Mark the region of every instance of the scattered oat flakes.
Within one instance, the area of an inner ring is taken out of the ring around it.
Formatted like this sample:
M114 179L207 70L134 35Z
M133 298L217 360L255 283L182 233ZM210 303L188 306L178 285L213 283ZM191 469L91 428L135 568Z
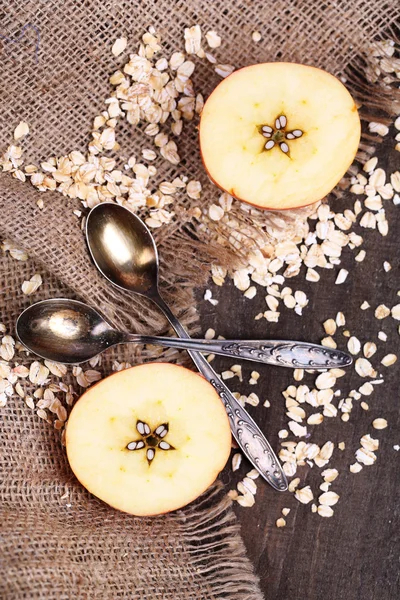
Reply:
M323 324L326 334L331 336L335 334L337 326L337 325L334 319L327 319Z
M384 261L383 265L385 272L389 272L391 269L392 268L390 263L388 261Z
M46 381L49 374L49 369L42 364L35 360L30 366L29 375L29 380L33 383L39 385L43 385Z
M361 471L363 467L362 466L362 465L357 462L351 465L350 465L349 469L351 473L357 473Z
M250 493L246 493L246 494L239 496L238 495L237 502L243 507L250 507L254 506L255 502L255 500L254 495Z
M280 518L278 518L276 522L276 526L279 528L287 526L286 525L286 520L282 517Z
M382 358L381 363L383 365L386 367L388 367L394 364L397 360L397 356L394 354L388 354Z
M311 489L309 485L305 487L300 489L296 489L295 494L296 499L300 502L304 504L307 504L312 501L314 497Z
M317 511L320 516L328 518L333 516L334 512L332 508L328 505L326 505L322 504L317 507Z
M295 462L291 462L287 461L288 462L284 462L283 467L282 466L284 472L287 477L292 477L296 473L297 467Z
M376 418L372 423L373 427L378 430L383 429L385 429L388 425L387 420L383 418Z
M348 275L348 271L347 270L342 268L339 272L336 279L335 284L339 284L337 285L344 283L346 280Z
M382 304L378 306L375 311L375 317L380 320L384 319L385 318L390 315L391 312L389 308L383 304Z
M364 171L368 173L372 173L376 167L378 162L378 158L376 157L372 157L364 164L363 169Z
M42 279L40 275L41 274L34 274L30 280L28 281L24 281L22 285L22 290L25 295L30 295L34 293L35 293L42 283Z
M259 402L259 397L253 392L247 396L247 403L251 405L252 406L258 406Z
M198 181L193 180L189 181L186 187L186 192L189 197L193 199L199 199L202 187L200 182Z
M351 336L348 341L347 346L348 349L351 354L356 355L360 352L361 348L361 344L359 340L355 336Z
M14 131L14 138L16 141L19 140L24 137L29 133L29 127L27 123L23 121L21 121L17 126Z
M294 421L289 421L288 426L289 428L296 437L305 437L307 434L307 427L303 426L298 423Z
M233 66L228 64L217 64L215 67L215 72L223 78L225 78L229 76L235 70Z
M370 451L374 451L378 450L379 446L379 440L377 439L372 438L369 434L365 434L360 440L361 446L365 449Z
M392 318L396 320L400 320L400 304L398 304L391 308L391 314Z
M244 296L249 299L252 299L256 296L257 290L255 286L251 286L244 292Z
M377 348L376 344L372 342L368 342L364 344L363 349L364 356L367 358L371 358L376 352Z
M360 448L355 453L357 461L367 466L371 466L376 460L376 455L371 451L364 448Z
M201 30L199 25L196 25L189 28L185 28L184 32L185 44L185 49L188 54L196 54L200 51L201 45Z
M260 474L256 469L252 469L246 474L246 478L247 477L251 479L257 479L260 475Z
M317 425L323 422L323 415L320 413L315 413L311 415L310 415L307 420L307 423L311 425Z
M336 383L336 379L334 375L329 371L320 374L317 378L315 382L316 387L320 390L328 389L332 388L335 384Z
M328 491L328 492L323 493L318 499L321 505L329 506L333 506L334 505L338 502L339 498L338 494L332 491Z
M221 43L221 38L216 32L211 30L206 33L206 41L210 48L214 49L220 47Z
M304 369L300 369L296 368L298 369L294 369L293 374L293 378L294 376L295 381L300 381L303 379L304 375Z
M112 51L113 55L117 57L118 56L126 49L127 43L127 39L124 37L122 37L117 39L114 43L112 47Z
M297 488L300 482L300 477L299 479L298 477L294 479L289 483L288 490L293 493Z
M233 378L235 374L230 370L227 370L222 372L221 376L223 380L227 380Z
M370 395L372 394L374 389L371 383L369 382L367 382L360 386L359 390L360 394L365 395Z
M320 276L318 272L314 269L310 268L308 268L306 273L306 277L305 277L307 281L316 282L320 280Z
M373 378L376 377L377 373L376 373L368 359L364 358L358 358L355 362L355 369L358 374L362 377L369 377Z
M216 333L214 329L210 328L206 330L205 337L206 340L210 340L215 338L215 333Z
M365 259L366 253L366 251L364 250L360 250L358 254L356 255L355 259L357 262L361 262Z
M383 137L384 136L389 132L389 128L385 125L381 123L377 122L373 122L371 121L368 125L368 127L369 131L373 133L377 133L378 135Z
M339 327L343 327L345 324L346 323L344 314L342 312L338 312L336 316L336 325Z
M238 470L242 461L242 454L240 453L235 453L232 459L232 470L234 471Z
M209 208L208 212L210 219L214 221L218 221L221 220L224 215L224 211L222 207L215 204L212 204Z
M325 481L330 483L334 481L338 476L339 474L337 470L333 468L331 468L323 471L321 474Z

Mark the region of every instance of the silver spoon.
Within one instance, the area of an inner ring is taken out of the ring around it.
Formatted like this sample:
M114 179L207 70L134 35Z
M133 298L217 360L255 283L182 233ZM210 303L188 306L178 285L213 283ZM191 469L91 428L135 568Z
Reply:
M141 219L120 205L109 203L103 203L93 208L88 216L86 224L86 235L89 248L95 264L101 273L112 283L122 289L137 293L150 299L161 309L179 336L188 340L188 334L158 292L158 256L154 239ZM278 460L268 441L250 416L220 379L201 353L189 351L190 356L200 372L213 386L219 395L226 409L230 422L232 432L244 454L271 486L280 491L285 491L287 487L286 477Z
M19 339L29 350L45 359L66 364L77 364L88 361L112 346L124 343L150 344L218 354L288 367L306 368L310 367L310 361L319 368L326 368L334 363L337 367L339 362L326 355L324 347L311 344L298 344L300 350L296 351L290 349L297 343L293 342L261 341L233 341L190 339L148 336L126 333L115 329L93 308L82 302L69 299L58 298L38 302L25 309L17 319L16 332Z

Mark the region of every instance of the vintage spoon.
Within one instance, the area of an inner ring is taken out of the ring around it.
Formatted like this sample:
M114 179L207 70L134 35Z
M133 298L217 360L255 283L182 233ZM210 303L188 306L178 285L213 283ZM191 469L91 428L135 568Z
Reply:
M29 350L45 359L66 364L77 364L88 361L108 348L123 343L132 343L151 344L182 349L213 353L281 366L301 368L309 368L312 363L316 369L342 365L343 361L340 355L322 346L292 342L240 340L200 340L150 336L126 333L115 329L93 308L82 302L74 300L58 298L38 302L30 306L21 313L16 324L16 332L20 340Z
M102 203L93 208L88 216L86 224L86 233L88 245L95 264L102 274L112 283L122 289L137 293L150 299L161 309L179 336L188 340L188 334L158 292L158 255L154 240L150 232L141 219L120 205L109 203ZM226 409L233 434L245 455L260 473L276 490L283 491L287 490L287 480L280 464L268 441L251 417L235 398L228 388L221 380L201 353L189 351L190 356L200 372L213 386L219 395Z

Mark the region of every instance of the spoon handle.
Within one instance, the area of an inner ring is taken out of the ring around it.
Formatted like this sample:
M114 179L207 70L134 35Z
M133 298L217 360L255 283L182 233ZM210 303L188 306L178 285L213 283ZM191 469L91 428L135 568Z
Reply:
M247 412L235 398L228 388L220 379L203 355L195 351L188 351L193 361L200 372L211 384L217 392L225 407L230 423L232 433L243 452L248 459L270 485L278 491L284 491L288 488L286 477L274 452L264 435ZM151 297L165 315L180 338L190 339L189 335L164 301L160 295Z
M225 341L221 340L181 339L166 337L154 337L133 335L132 341L137 342L177 348L213 354L217 354L272 365L292 368L311 369L315 370L346 367L352 363L352 357L345 352L306 342L263 340L233 340Z

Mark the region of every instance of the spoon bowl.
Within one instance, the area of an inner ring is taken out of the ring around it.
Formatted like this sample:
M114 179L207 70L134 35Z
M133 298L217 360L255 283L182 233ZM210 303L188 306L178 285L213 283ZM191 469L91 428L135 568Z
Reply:
M86 224L86 233L89 249L96 266L109 281L121 289L145 295L153 296L157 294L158 272L158 253L152 236L144 223L136 215L119 205L111 203L104 203L90 211Z
M16 332L21 343L31 351L44 359L67 364L76 364L87 361L111 346L121 342L123 337L121 333L111 327L96 310L78 301L67 299L52 299L39 302L30 306L21 313L16 324Z

